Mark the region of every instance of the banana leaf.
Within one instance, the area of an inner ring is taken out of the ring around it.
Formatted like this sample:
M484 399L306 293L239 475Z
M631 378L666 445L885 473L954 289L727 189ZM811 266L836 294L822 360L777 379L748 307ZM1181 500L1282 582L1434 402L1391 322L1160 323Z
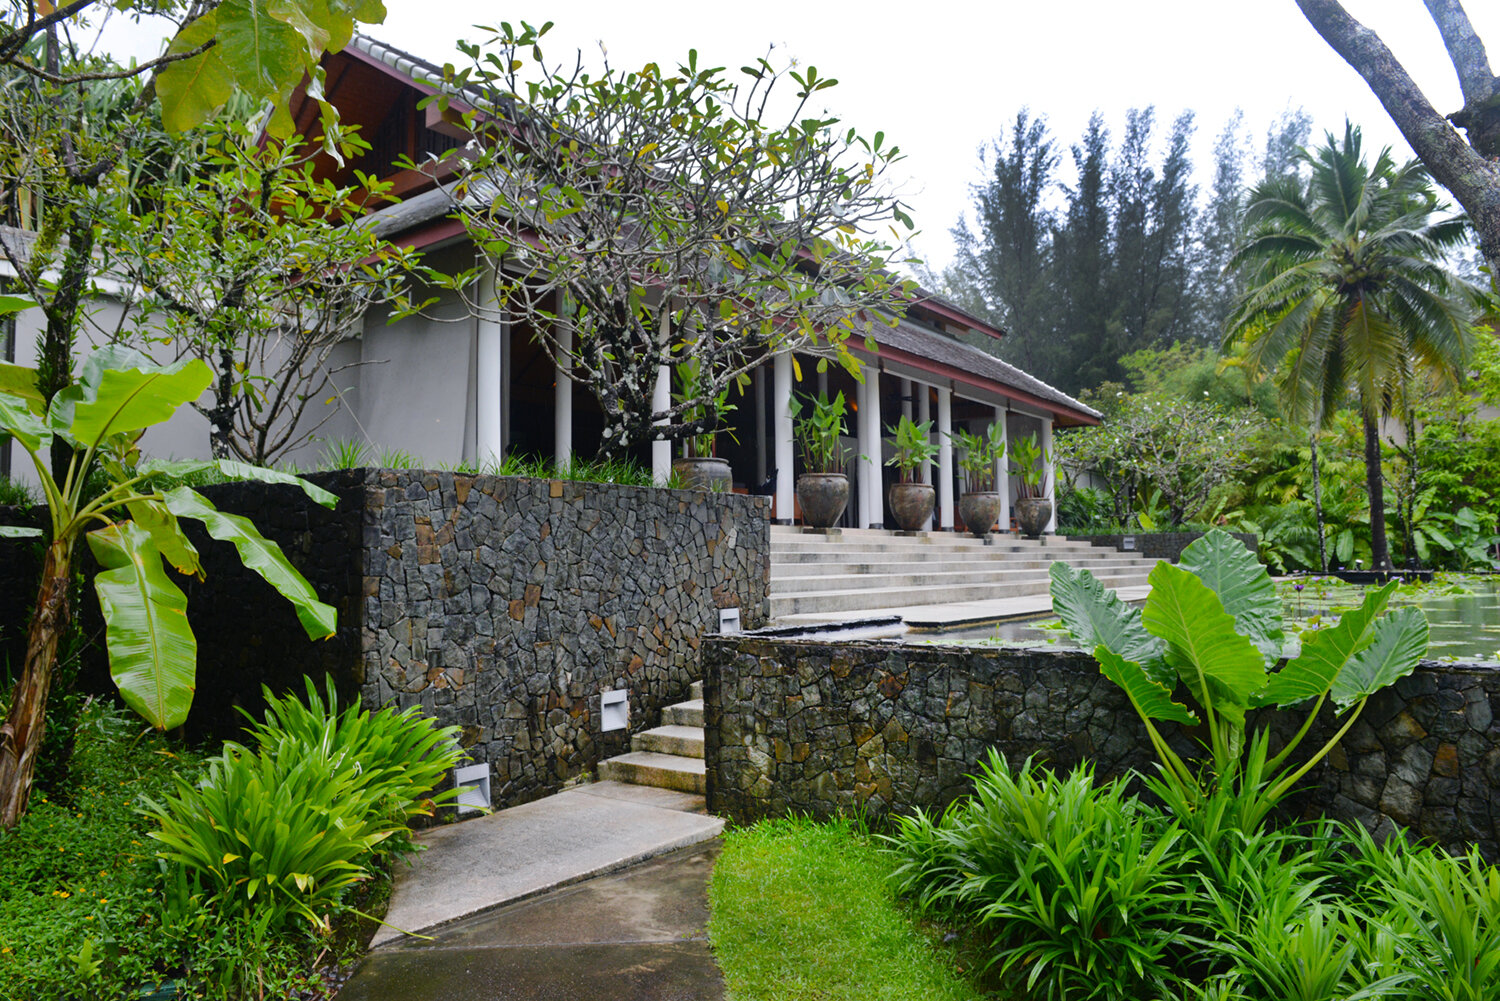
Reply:
M321 639L332 635L336 628L336 609L320 601L312 587L286 558L278 544L263 537L248 518L219 511L210 501L189 487L179 487L163 494L164 505L179 518L190 518L200 521L213 538L234 544L244 565L257 573L293 604L299 620L310 638Z
M195 401L212 382L212 372L202 360L188 359L169 366L157 366L139 352L119 346L108 346L92 352L85 361L79 381L55 395L49 407L48 422L53 432L65 432L85 447L95 444L110 435L137 430L167 421L181 405Z
M184 723L195 691L196 643L186 616L186 597L165 572L161 554L148 531L127 521L89 532L87 541L103 569L94 580L104 618L111 674L126 703L158 729L172 729Z

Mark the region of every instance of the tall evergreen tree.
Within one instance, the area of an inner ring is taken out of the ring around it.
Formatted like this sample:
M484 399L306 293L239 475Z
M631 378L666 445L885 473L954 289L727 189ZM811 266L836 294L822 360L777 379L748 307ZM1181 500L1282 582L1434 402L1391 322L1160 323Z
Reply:
M1046 349L1051 301L1051 233L1054 215L1044 202L1053 184L1058 157L1044 117L1033 118L1024 107L1017 114L1008 140L997 141L982 159L990 171L985 183L973 186L978 234L972 233L962 221L953 231L959 249L956 267L961 285L984 302L986 315L1009 333L1002 345L1002 355L1029 369L1036 369Z

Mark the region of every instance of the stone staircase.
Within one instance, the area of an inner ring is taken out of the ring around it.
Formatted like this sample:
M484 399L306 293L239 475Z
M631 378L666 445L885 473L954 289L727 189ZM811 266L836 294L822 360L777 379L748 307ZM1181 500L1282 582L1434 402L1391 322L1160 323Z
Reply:
M874 530L846 530L836 533L805 532L789 525L771 527L770 615L776 621L821 615L1042 595L1049 591L1048 569L1055 559L1089 569L1109 588L1143 585L1155 561L1055 535L1033 540L1010 534L994 534L987 540L955 533L896 533Z
M668 706L663 711L662 725L632 736L630 752L599 762L598 779L653 786L702 795L706 794L704 751L704 716L701 680L691 684L689 700Z

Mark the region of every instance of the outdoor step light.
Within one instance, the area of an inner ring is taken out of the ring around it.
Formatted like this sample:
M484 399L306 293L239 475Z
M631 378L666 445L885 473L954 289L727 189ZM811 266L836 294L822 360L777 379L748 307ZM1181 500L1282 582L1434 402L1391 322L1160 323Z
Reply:
M454 768L454 785L459 791L455 803L459 816L468 813L488 811L491 805L490 774L490 767L488 763L479 763L471 765Z
M601 692L601 731L610 731L624 729L628 727L628 689Z
M1135 551L1135 537L1131 535L1122 536L1121 551Z
M742 632L740 608L722 608L718 610L719 616L719 633L724 634Z

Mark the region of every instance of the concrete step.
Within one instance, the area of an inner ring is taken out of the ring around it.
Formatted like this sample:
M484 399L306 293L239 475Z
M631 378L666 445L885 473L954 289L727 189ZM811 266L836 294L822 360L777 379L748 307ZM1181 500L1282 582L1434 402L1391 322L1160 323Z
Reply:
M704 757L704 729L700 726L665 725L636 734L632 739L631 746L634 751L649 752L700 759Z
M1043 575L1034 579L1013 581L1003 584L990 583L933 585L916 588L877 586L795 593L771 594L770 609L773 620L787 615L989 600L1045 593L1050 589L1050 579ZM1106 588L1114 588L1146 584L1148 573L1143 571L1095 575Z
M1000 545L1033 550L1051 549L1060 551L1081 552L1101 549L1087 542L1067 540L1053 535L1034 540L1008 533L995 533L982 539L968 534L944 533L922 533L911 535L872 531L862 534L847 533L839 536L773 534L770 539L772 551L818 550L880 548L930 551L980 549Z
M662 725L693 727L701 728L704 724L704 711L702 698L698 697L684 702L668 706L663 711Z
M702 795L706 794L705 764L702 758L692 758L649 751L632 751L599 763L599 778L639 785L646 785Z
M1048 575L1052 561L1030 560L957 560L936 559L928 561L848 562L836 560L813 562L779 563L773 560L770 568L774 588L777 583L792 581L869 577L905 578L935 573L1008 574ZM1074 559L1065 562L1076 568L1086 568L1097 574L1154 567L1154 561L1133 561Z

